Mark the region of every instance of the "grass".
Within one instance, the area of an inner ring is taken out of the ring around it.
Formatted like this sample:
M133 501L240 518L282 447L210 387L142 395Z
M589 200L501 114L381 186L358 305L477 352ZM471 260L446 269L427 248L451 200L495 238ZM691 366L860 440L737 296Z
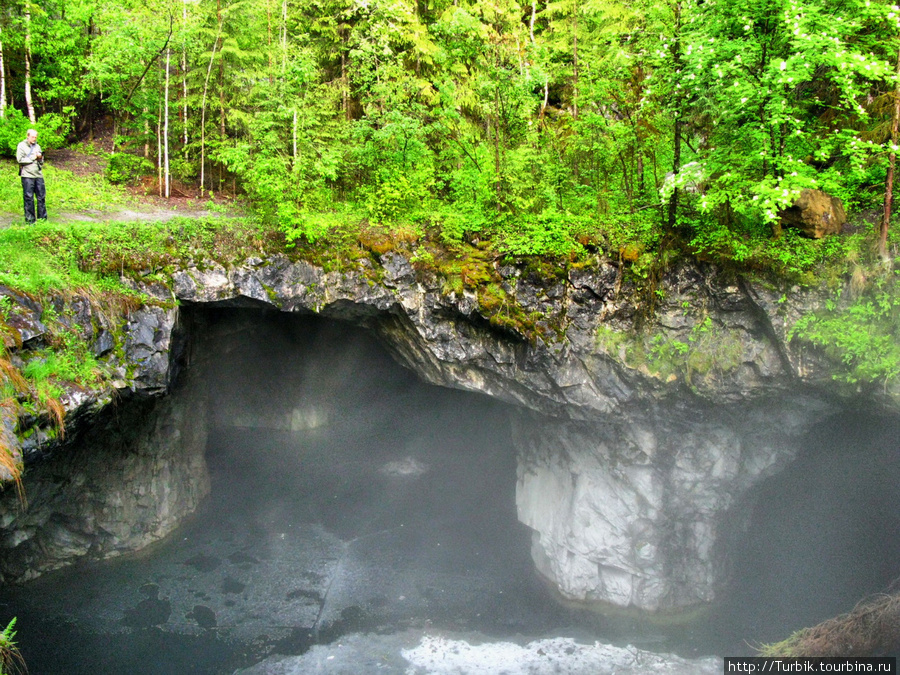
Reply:
M195 262L199 264L210 259L226 264L285 245L277 235L249 218L190 218L182 217L163 222L104 222L40 223L30 227L14 226L0 231L0 283L30 294L73 291L93 293L118 292L134 295L119 281L122 275L146 278Z
M45 183L47 188L47 204L49 220L53 221L59 219L60 212L76 212L93 211L108 212L130 205L133 201L126 189L109 184L101 174L77 175L70 171L56 167L49 163L44 168ZM21 216L23 211L22 189L15 162L10 160L0 160L0 176L4 176L0 183L0 215Z

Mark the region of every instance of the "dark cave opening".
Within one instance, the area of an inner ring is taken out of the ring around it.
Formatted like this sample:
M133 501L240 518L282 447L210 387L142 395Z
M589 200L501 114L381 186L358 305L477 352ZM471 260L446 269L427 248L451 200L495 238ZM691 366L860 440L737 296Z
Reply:
M446 630L499 639L563 635L686 654L749 654L753 646L850 609L863 595L884 590L898 574L900 517L896 508L900 495L899 424L895 418L850 412L818 425L804 440L797 459L782 472L764 481L736 509L745 509L724 539L722 555L732 562L731 579L707 619L667 628L637 614L605 615L562 604L538 576L530 555L531 530L518 522L515 503L516 453L510 436L510 407L485 396L428 385L397 364L367 329L327 319L249 308L186 306L184 311L186 371L195 377L180 406L205 401L206 455L212 489L197 511L163 541L115 560L81 563L2 594L0 621L19 615L20 644L33 673L229 673L274 654L295 654L357 632L388 634L409 629ZM154 413L154 404L135 401L133 414L112 415L123 422Z

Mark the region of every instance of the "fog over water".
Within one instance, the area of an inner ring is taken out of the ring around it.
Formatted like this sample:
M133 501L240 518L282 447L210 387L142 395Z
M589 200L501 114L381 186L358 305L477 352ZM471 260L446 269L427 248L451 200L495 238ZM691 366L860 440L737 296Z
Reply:
M799 458L784 471L762 483L750 496L752 501L737 512L749 522L730 537L730 552L734 561L733 584L725 593L719 630L725 644L743 639L755 644L783 639L789 632L851 610L864 596L889 590L900 593L900 555L900 421L864 410L851 410L821 422L802 440Z
M900 573L898 422L854 413L821 425L807 440L796 464L763 484L728 542L736 574L722 607L692 625L661 628L639 617L609 617L563 606L537 575L530 557L530 531L515 519L516 460L510 437L510 408L486 397L428 386L400 366L364 331L326 320L234 310L203 310L201 324L207 338L192 345L195 355L212 366L209 371L210 434L207 452L213 491L196 515L164 541L141 553L49 574L18 589L0 589L0 621L18 615L22 650L32 672L40 675L230 673L273 655L306 653L327 665L335 654L317 651L346 643L347 672L401 672L400 646L414 651L419 637L436 634L474 644L506 641L511 651L536 639L562 637L590 645L598 641L694 656L751 653L747 645L782 638L786 632L848 610L862 595L882 589ZM394 648L396 664L375 657ZM353 636L358 633L378 633L371 642Z

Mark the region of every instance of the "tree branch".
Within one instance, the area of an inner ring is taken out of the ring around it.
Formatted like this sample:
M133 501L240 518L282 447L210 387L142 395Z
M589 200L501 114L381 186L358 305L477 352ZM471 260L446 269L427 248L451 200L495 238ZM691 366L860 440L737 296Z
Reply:
M168 46L173 30L173 18L170 14L170 25L168 34L164 44L153 58L149 60L145 69L136 83L132 87L127 96L122 107L126 107L137 89L152 66L156 61L164 52Z

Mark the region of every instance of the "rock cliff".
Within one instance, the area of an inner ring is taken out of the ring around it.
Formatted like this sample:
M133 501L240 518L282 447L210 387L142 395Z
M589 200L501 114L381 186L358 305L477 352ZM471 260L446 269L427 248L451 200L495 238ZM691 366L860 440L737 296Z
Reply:
M719 544L723 526L738 527L730 508L761 480L792 461L796 438L818 420L858 397L897 411L899 390L840 391L832 380L832 365L818 353L787 338L792 323L825 300L797 289L775 289L695 263L683 263L660 278L651 313L614 261L598 260L596 266L547 279L514 264L499 268L505 297L537 330L518 330L515 321L491 322L483 315L476 294L446 292L439 279L422 272L400 254L390 253L350 271L336 272L281 256L250 259L230 270L211 263L174 271L169 287L132 282L156 301L129 313L125 325L109 326L87 309L81 319L96 350L114 374L107 388L71 394L64 402L71 420L95 419L117 390L156 397L169 391L178 367L190 362L177 354L175 297L183 308L199 303L276 308L281 311L313 313L358 324L376 332L400 362L434 384L483 393L516 405L514 433L519 454L517 497L519 519L533 530L533 558L539 570L569 599L667 612L711 601L729 563ZM85 520L84 512L58 517L68 507L15 515L9 493L1 512L0 546L4 547L2 573L10 580L50 566L77 552L101 553L139 546L167 531L170 513L189 513L205 490L201 432L187 434L184 422L169 420L153 433L168 435L169 454L158 459L164 466L181 451L185 457L177 478L162 476L159 462L147 470L172 489L143 489L156 504L132 515L150 522L141 532L119 532L107 541L88 532L94 525L68 526ZM41 335L41 307L8 291L21 322L22 347ZM19 448L28 457L47 443L39 431ZM65 533L47 534L49 523L67 522ZM87 542L65 547L75 532ZM56 550L42 564L36 551ZM82 470L93 476L89 459Z

